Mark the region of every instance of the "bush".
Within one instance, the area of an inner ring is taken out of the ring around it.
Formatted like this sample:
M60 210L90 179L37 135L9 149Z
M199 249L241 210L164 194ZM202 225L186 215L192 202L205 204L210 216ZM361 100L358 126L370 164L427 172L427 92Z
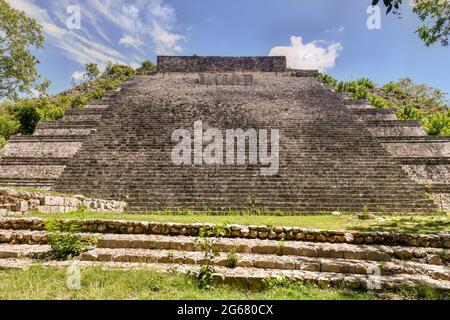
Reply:
M20 132L25 135L32 135L34 132L41 118L41 117L37 109L33 106L28 106L20 109L18 116L18 117L20 124Z
M81 108L85 107L87 102L85 98L81 96L77 96L72 100L71 104L71 108Z
M423 116L422 111L409 105L407 105L398 112L397 113L397 118L400 120L421 120Z
M142 62L142 67L145 69L149 70L153 70L157 67L156 64L155 64L150 60L144 60L146 61Z
M85 64L86 76L90 79L88 80L93 80L97 78L100 74L100 69L99 69L97 64L95 63L87 63L89 64Z
M51 248L51 252L52 258L59 260L68 260L79 255L83 252L87 250L92 246L96 244L97 238L85 236L78 234L81 228L75 223L69 223L67 226L56 222L47 222L46 229L49 233L48 238L48 242Z
M335 86L335 90L340 93L342 93L346 91L346 86L345 82L341 81L339 81Z
M6 112L1 112L0 110L0 136L2 136L6 141L11 135L16 134L20 127L20 124L18 120L13 117L10 113Z
M104 93L105 93L103 89L96 89L94 90L93 90L90 96L90 98L98 100L103 98Z
M433 114L428 116L423 119L425 130L431 135L446 135L449 133L450 125L450 111L446 113L441 113Z
M373 96L371 99L372 106L375 108L379 109L383 109L389 107L389 103L383 98L380 96Z
M2 149L7 143L6 139L2 136L0 136L0 149Z
M359 86L363 86L369 89L374 89L376 86L374 82L367 78L363 78L365 77L361 78L360 78L356 81Z
M106 70L104 74L105 76L110 77L125 79L132 77L136 75L136 71L132 68L131 67L126 65L115 64L113 65L109 65Z
M352 98L357 100L361 100L370 98L370 94L368 88L364 86L358 85L357 85L354 91L351 95Z
M326 74L319 74L319 79L324 83L333 87L335 87L338 81L331 76Z

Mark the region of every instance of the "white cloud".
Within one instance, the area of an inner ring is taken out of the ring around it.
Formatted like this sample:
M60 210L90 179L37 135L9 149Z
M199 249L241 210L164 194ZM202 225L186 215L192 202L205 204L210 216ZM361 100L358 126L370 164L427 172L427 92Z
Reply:
M97 63L101 67L105 66L108 62L128 64L135 64L141 61L134 60L135 55L129 53L125 54L120 53L120 47L114 47L111 40L117 33L117 29L121 30L124 36L120 39L116 40L119 45L135 49L139 56L144 56L153 50L158 54L176 54L184 51L180 43L186 40L183 35L174 31L177 24L176 13L174 9L163 0L97 0L81 1L82 26L81 30L68 30L66 26L67 12L67 7L73 3L69 0L62 0L56 1L44 9L39 0L9 0L10 4L14 7L25 11L27 15L33 18L43 26L47 42L60 49L64 55L82 65L91 62Z
M71 80L75 82L80 82L84 80L85 80L86 75L84 71L76 71L72 73Z
M140 40L133 37L129 35L125 35L119 40L119 44L123 45L126 47L130 47L139 48L139 46L143 45L143 41Z
M329 29L325 30L325 33L338 33L343 32L345 31L345 27L343 26L339 26L339 27L331 29Z
M291 46L287 47L276 47L270 50L269 56L286 56L288 65L290 68L299 69L316 69L322 72L327 69L330 69L334 67L338 56L343 47L340 43L333 43L324 48L319 45L320 41L314 41L309 43L303 44L302 37L298 36L291 36Z

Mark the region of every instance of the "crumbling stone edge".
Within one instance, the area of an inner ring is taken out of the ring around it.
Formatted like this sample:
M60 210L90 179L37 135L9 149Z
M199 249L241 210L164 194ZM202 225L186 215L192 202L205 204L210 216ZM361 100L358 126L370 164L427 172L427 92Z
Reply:
M281 240L336 243L341 243L367 245L404 246L415 247L450 248L450 233L422 234L412 234L396 232L353 232L306 229L298 227L278 227L256 226L228 225L225 237L268 240ZM61 224L77 223L82 232L109 234L167 235L174 236L198 236L201 228L214 228L214 224L190 224L146 222L111 220L60 220ZM37 218L2 218L0 222L0 229L15 230L29 230L44 231L46 220Z
M30 212L35 211L46 214L51 213L62 213L73 212L82 209L97 212L111 212L120 213L126 210L127 204L121 201L105 200L89 198L82 195L66 196L57 196L39 192L20 191L10 188L0 188L0 217L10 216L15 217L29 214Z

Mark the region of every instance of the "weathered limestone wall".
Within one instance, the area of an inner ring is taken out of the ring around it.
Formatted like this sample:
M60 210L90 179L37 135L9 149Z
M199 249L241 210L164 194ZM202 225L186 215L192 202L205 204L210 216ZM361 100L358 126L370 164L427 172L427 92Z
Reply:
M80 195L68 197L62 196L55 196L37 192L18 191L14 189L6 188L0 188L0 216L17 216L26 214L30 211L35 210L42 213L57 213L72 212L78 210L83 207L90 211L109 212L124 212L126 207L126 202L95 199L85 197Z
M286 57L207 57L185 56L158 56L157 64L159 73L181 72L184 73L207 72L285 72L287 69Z

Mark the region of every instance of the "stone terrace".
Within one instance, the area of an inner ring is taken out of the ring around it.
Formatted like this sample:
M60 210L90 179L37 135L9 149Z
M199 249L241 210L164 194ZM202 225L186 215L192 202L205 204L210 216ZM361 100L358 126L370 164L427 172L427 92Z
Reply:
M316 283L322 286L337 285L363 289L390 288L409 286L426 285L450 292L450 238L449 234L419 235L375 232L371 233L310 230L298 228L272 227L256 227L232 225L224 237L211 239L218 256L214 261L215 271L213 278L215 282L237 285L252 289L259 289L267 278L284 278ZM98 244L75 259L79 266L98 266L121 269L140 268L150 268L158 271L197 272L201 264L205 263L204 252L196 239L201 228L212 228L212 225L203 225L91 220L77 221L84 235L97 238ZM45 223L39 219L0 219L0 268L22 268L38 263L50 253L51 249L48 245L48 234L44 231ZM50 261L43 264L51 266L64 266L73 265L73 261L65 262ZM230 265L229 252L235 252L235 266Z

